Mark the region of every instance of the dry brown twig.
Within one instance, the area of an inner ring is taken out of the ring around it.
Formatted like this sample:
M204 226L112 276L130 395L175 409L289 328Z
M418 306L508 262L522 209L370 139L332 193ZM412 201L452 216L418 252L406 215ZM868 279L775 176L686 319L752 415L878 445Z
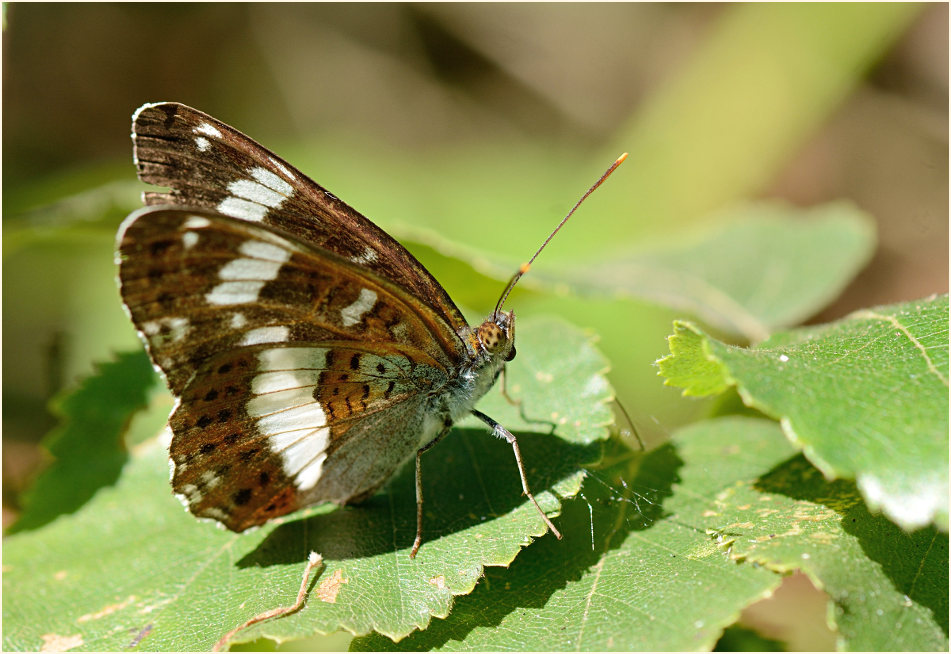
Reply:
M236 633L252 625L262 621L296 612L303 607L311 574L315 568L322 564L322 556L315 552L310 552L297 598L294 605L267 610L251 618L244 623L233 629L223 636L214 646L212 651L217 652L222 650Z

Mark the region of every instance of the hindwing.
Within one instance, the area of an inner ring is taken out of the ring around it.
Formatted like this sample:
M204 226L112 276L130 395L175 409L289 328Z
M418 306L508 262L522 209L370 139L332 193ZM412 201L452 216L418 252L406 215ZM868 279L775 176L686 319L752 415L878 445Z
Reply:
M446 371L421 362L420 353L403 346L339 342L262 344L224 352L206 361L187 385L170 421L174 435L169 452L174 465L172 486L193 514L217 520L237 532L311 504L326 501L342 503L369 495L392 475L396 468L419 447L420 439L426 440L426 391L446 384Z

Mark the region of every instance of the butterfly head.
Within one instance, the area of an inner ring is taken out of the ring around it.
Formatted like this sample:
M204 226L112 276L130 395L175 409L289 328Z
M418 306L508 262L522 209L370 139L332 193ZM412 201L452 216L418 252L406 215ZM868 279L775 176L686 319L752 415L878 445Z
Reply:
M514 359L516 352L514 342L514 312L497 310L477 328L476 334L480 347L491 356L507 362Z

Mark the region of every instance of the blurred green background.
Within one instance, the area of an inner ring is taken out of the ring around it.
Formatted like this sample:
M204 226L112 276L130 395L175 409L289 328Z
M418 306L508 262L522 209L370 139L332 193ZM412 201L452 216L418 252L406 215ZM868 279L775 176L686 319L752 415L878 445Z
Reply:
M528 258L566 211L617 155L628 150L632 156L591 199L536 263L535 269L626 254L646 242L675 241L715 211L749 198L779 198L802 207L846 197L876 217L880 242L875 258L841 298L812 321L829 321L862 306L907 300L948 289L948 4L754 5L692 4L243 4L10 4L4 5L3 152L3 512L5 526L16 517L18 495L45 461L37 442L55 422L48 400L118 350L139 347L114 285L113 238L120 219L139 205L129 137L131 112L146 101L174 100L194 106L243 131L294 164L397 237L428 232L519 263ZM519 314L556 313L597 332L612 363L611 379L641 433L654 442L704 408L662 385L651 363L664 353L674 311L628 300L587 300L520 291L508 303ZM491 310L502 285L412 240L406 243L474 318Z

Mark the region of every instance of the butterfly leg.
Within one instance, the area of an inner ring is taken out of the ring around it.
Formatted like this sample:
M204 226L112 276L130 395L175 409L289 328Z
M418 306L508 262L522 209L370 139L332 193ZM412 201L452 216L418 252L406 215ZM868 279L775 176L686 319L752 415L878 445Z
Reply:
M435 438L417 451L416 456L415 481L416 491L417 513L417 527L416 536L410 554L411 560L415 557L421 545L422 535L423 507L423 495L421 477L421 455L432 448L448 434L451 428L452 424L448 419L443 428Z
M515 398L509 395L507 387L507 367L503 366L500 371L501 381L501 392L504 398L509 404L518 408L521 418L527 422L539 424L546 424L550 426L553 434L557 425L550 421L529 416L526 412L524 404L521 398Z
M533 503L546 524L559 540L563 537L554 525L541 508L534 497L529 488L525 471L520 452L515 435L500 424L485 414L477 410L472 410L471 413L492 428L493 432L496 436L505 440L512 445L523 488L523 492Z
M501 393L506 400L510 405L522 408L522 401L509 395L507 385L507 368L503 365L500 371L501 379Z

